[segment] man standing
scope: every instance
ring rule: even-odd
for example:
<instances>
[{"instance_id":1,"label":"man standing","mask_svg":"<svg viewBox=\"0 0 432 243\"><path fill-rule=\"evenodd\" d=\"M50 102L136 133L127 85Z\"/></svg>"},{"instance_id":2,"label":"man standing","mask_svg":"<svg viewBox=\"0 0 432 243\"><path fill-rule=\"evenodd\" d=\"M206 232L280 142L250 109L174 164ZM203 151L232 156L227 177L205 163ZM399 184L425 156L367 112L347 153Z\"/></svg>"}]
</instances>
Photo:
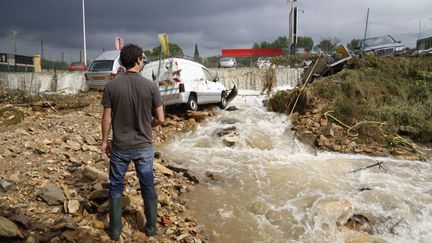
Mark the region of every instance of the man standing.
<instances>
[{"instance_id":1,"label":"man standing","mask_svg":"<svg viewBox=\"0 0 432 243\"><path fill-rule=\"evenodd\" d=\"M109 186L110 208L109 212L110 218L109 232L112 240L118 240L121 234L122 200L125 173L127 172L130 161L134 162L141 189L141 194L144 201L144 210L146 221L144 232L149 236L156 234L157 204L157 196L154 189L153 166L154 151L152 144L152 127L160 125L164 122L164 115L158 85L144 78L140 74L144 65L144 57L142 48L132 44L123 47L120 54L120 61L127 71L113 80L109 81L105 87L102 99L103 110L102 125L102 152L110 158L109 169ZM113 132L112 146L108 145L108 137L111 125ZM151 115L154 110L155 118Z\"/></svg>"}]
</instances>

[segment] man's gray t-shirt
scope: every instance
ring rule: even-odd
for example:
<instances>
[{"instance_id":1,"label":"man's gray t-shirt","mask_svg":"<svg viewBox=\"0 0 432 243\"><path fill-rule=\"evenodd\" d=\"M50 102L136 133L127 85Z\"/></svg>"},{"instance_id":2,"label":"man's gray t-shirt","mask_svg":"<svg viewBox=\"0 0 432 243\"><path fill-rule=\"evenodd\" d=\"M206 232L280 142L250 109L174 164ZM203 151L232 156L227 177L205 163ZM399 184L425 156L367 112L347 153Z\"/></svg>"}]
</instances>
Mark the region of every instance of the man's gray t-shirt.
<instances>
[{"instance_id":1,"label":"man's gray t-shirt","mask_svg":"<svg viewBox=\"0 0 432 243\"><path fill-rule=\"evenodd\" d=\"M136 73L128 72L120 75L115 79L108 82L105 87L101 104L106 108L112 108L112 125L113 135L112 146L119 149L130 149L148 147L152 145L152 132L151 123L153 118L152 111L156 108L162 105L161 100L160 93L157 85Z\"/></svg>"}]
</instances>

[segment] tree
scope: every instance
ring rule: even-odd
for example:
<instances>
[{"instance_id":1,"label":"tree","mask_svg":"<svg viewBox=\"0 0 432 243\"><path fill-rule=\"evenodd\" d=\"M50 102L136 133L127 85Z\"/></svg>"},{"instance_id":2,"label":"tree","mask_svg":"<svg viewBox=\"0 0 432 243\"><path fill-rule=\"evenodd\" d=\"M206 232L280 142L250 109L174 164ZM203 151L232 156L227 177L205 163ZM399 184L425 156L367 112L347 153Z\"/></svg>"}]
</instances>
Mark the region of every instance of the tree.
<instances>
[{"instance_id":1,"label":"tree","mask_svg":"<svg viewBox=\"0 0 432 243\"><path fill-rule=\"evenodd\" d=\"M357 48L359 46L360 42L360 40L358 39L352 39L350 43L347 44L347 48L354 51L356 47Z\"/></svg>"},{"instance_id":2,"label":"tree","mask_svg":"<svg viewBox=\"0 0 432 243\"><path fill-rule=\"evenodd\" d=\"M200 57L198 47L196 43L195 45L194 56L194 60L198 62L200 62Z\"/></svg>"},{"instance_id":3,"label":"tree","mask_svg":"<svg viewBox=\"0 0 432 243\"><path fill-rule=\"evenodd\" d=\"M334 42L333 44L332 40L328 39L322 39L318 45L317 44L318 49L319 47L322 51L329 52L333 51L334 47Z\"/></svg>"},{"instance_id":4,"label":"tree","mask_svg":"<svg viewBox=\"0 0 432 243\"><path fill-rule=\"evenodd\" d=\"M173 43L169 43L169 48L170 56L179 57L179 56L181 57L184 55L183 52L182 48L177 44ZM153 48L152 51L151 55L157 57L159 57L161 51L161 47L160 45L158 46Z\"/></svg>"},{"instance_id":5,"label":"tree","mask_svg":"<svg viewBox=\"0 0 432 243\"><path fill-rule=\"evenodd\" d=\"M314 45L314 42L312 38L307 36L303 36L305 37L298 37L297 46L299 48L304 48L308 51L311 51Z\"/></svg>"}]
</instances>

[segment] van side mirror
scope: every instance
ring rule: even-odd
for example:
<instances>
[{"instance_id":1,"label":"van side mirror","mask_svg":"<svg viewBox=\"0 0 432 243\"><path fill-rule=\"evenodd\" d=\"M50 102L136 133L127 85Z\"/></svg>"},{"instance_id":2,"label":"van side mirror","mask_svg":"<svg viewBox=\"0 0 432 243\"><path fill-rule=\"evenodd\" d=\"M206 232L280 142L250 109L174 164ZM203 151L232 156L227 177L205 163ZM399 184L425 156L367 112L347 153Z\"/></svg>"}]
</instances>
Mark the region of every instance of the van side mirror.
<instances>
[{"instance_id":1,"label":"van side mirror","mask_svg":"<svg viewBox=\"0 0 432 243\"><path fill-rule=\"evenodd\" d=\"M214 80L212 81L217 82L219 81L219 75L217 72L215 76L214 74Z\"/></svg>"}]
</instances>

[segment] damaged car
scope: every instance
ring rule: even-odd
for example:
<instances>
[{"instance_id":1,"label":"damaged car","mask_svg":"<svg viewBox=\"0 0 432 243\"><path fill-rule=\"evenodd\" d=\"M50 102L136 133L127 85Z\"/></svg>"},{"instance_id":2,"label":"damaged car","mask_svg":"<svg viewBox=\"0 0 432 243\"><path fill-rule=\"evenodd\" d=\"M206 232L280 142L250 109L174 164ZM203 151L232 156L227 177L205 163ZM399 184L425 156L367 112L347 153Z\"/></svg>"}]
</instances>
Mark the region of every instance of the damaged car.
<instances>
[{"instance_id":1,"label":"damaged car","mask_svg":"<svg viewBox=\"0 0 432 243\"><path fill-rule=\"evenodd\" d=\"M198 110L199 105L208 104L217 104L221 109L225 109L229 103L236 97L238 91L235 85L232 89L228 89L204 66L196 62L190 60L179 58L170 58L157 61L151 62L144 66L142 73L143 77L158 83L163 105L177 105L182 104L186 105L186 109L194 111Z\"/></svg>"},{"instance_id":2,"label":"damaged car","mask_svg":"<svg viewBox=\"0 0 432 243\"><path fill-rule=\"evenodd\" d=\"M388 56L395 56L405 54L408 48L400 42L402 41L397 41L390 35L384 35L386 36L381 36L369 38L360 41L359 46L355 49L357 49L359 55L367 55Z\"/></svg>"}]
</instances>

